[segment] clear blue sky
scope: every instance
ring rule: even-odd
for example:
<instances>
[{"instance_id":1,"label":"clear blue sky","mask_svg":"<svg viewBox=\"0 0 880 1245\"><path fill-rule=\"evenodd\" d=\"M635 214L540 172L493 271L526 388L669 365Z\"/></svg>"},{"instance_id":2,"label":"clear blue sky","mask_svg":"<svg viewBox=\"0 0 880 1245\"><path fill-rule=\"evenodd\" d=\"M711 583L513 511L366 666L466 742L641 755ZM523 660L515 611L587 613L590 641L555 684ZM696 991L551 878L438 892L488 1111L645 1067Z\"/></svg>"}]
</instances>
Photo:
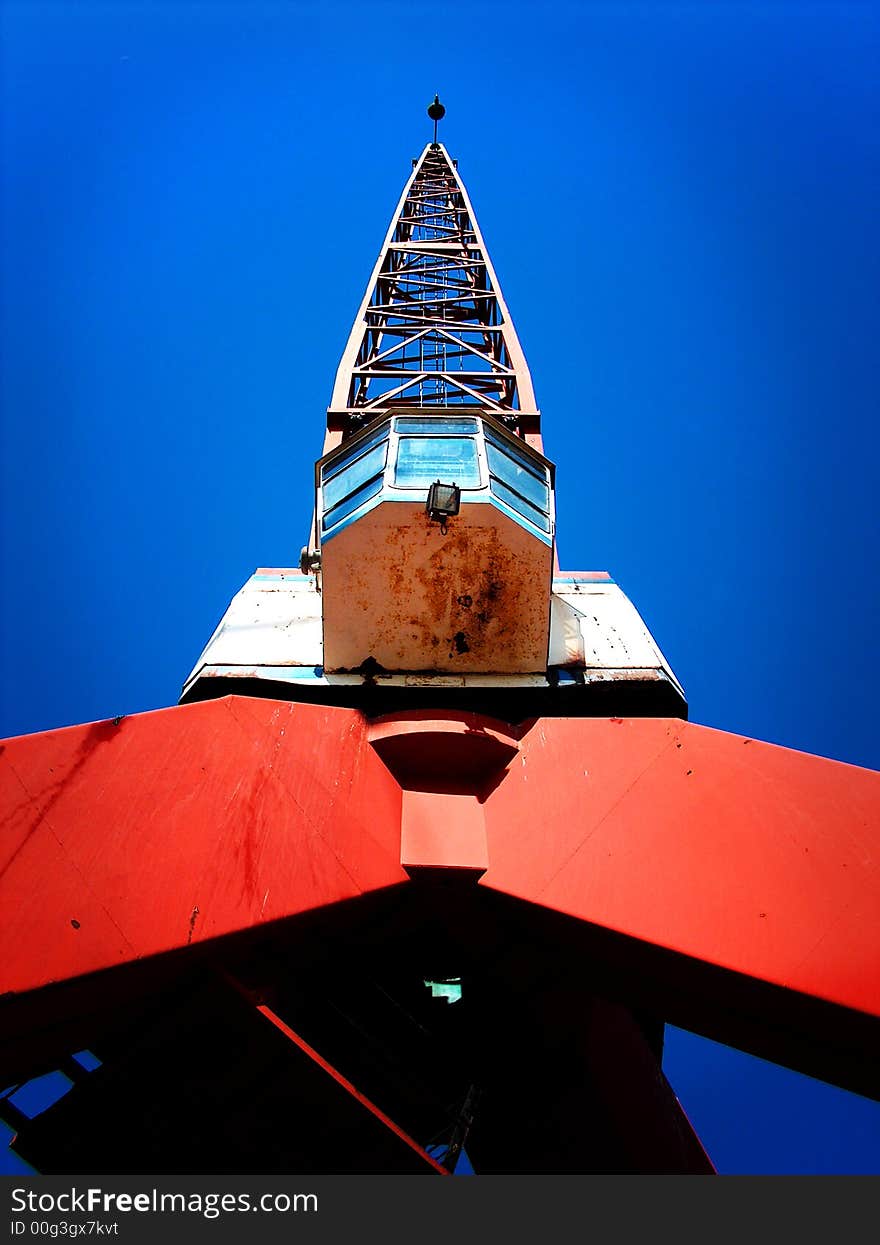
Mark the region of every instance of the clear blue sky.
<instances>
[{"instance_id":1,"label":"clear blue sky","mask_svg":"<svg viewBox=\"0 0 880 1245\"><path fill-rule=\"evenodd\" d=\"M257 565L295 565L309 529L311 474L338 359L399 192L431 129L424 109L437 90L449 109L441 133L466 182L530 364L558 477L559 549L566 569L609 569L640 610L688 692L693 721L880 769L875 648L878 602L878 148L880 17L871 3L386 3L15 3L2 8L2 662L0 735L16 734L171 705L228 601ZM665 1069L718 1166L725 1172L880 1172L880 1107L672 1030Z\"/></svg>"}]
</instances>

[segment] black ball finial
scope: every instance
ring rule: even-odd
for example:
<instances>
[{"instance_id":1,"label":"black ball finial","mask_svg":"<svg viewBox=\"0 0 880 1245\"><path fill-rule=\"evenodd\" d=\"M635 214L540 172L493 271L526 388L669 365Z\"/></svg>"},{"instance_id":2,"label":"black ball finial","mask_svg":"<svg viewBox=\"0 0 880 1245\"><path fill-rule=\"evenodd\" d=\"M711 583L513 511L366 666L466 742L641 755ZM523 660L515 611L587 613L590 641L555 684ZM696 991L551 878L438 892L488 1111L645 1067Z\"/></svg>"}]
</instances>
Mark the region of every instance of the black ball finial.
<instances>
[{"instance_id":1,"label":"black ball finial","mask_svg":"<svg viewBox=\"0 0 880 1245\"><path fill-rule=\"evenodd\" d=\"M444 117L446 109L439 100L439 95L435 94L434 101L428 107L427 111L429 118L436 122L440 120Z\"/></svg>"}]
</instances>

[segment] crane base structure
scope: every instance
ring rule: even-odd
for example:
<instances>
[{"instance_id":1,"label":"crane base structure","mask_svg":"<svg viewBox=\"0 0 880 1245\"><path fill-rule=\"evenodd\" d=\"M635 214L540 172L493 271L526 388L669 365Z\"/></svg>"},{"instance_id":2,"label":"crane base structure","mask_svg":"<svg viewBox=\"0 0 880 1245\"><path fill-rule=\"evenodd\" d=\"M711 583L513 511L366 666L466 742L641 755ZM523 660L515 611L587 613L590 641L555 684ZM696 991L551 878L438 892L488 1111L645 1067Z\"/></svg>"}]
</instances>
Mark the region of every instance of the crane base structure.
<instances>
[{"instance_id":1,"label":"crane base structure","mask_svg":"<svg viewBox=\"0 0 880 1245\"><path fill-rule=\"evenodd\" d=\"M872 1097L879 1097L880 976L873 930L880 907L880 774L669 718L536 718L513 725L470 712L411 711L371 718L357 709L228 695L219 699L7 740L0 758L3 821L0 1052L5 1086L60 1068L75 1080L70 1092L30 1120L6 1096L0 1112L16 1131L15 1151L42 1172L450 1172L464 1147L477 1172L712 1172L712 1166L660 1068L665 1020ZM102 1062L87 1073L70 1058L85 1048Z\"/></svg>"}]
</instances>

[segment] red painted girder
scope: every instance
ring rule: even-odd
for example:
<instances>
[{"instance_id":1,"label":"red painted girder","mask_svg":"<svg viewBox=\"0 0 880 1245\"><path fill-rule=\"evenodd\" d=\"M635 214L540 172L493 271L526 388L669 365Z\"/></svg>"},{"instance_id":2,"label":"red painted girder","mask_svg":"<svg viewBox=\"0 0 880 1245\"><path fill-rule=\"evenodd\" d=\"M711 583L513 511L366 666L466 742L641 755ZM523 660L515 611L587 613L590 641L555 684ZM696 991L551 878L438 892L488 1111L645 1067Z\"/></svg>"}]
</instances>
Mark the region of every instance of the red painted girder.
<instances>
[{"instance_id":1,"label":"red painted girder","mask_svg":"<svg viewBox=\"0 0 880 1245\"><path fill-rule=\"evenodd\" d=\"M0 992L30 990L407 882L399 857L405 794L370 744L365 719L354 710L234 697L10 740L0 756L0 901L6 914L0 932ZM542 719L523 734L505 774L480 796L489 861L482 885L711 965L880 1016L880 774L669 719Z\"/></svg>"},{"instance_id":2,"label":"red painted girder","mask_svg":"<svg viewBox=\"0 0 880 1245\"><path fill-rule=\"evenodd\" d=\"M0 904L0 993L25 991L265 923L408 881L400 865L401 790L366 741L366 723L357 711L238 697L229 698L7 740L0 755Z\"/></svg>"},{"instance_id":3,"label":"red painted girder","mask_svg":"<svg viewBox=\"0 0 880 1245\"><path fill-rule=\"evenodd\" d=\"M375 1104L363 1094L345 1077L265 1004L257 1004L255 1009L330 1078L421 1159L429 1170L445 1176L450 1174L443 1166Z\"/></svg>"},{"instance_id":4,"label":"red painted girder","mask_svg":"<svg viewBox=\"0 0 880 1245\"><path fill-rule=\"evenodd\" d=\"M480 884L686 956L877 1016L880 1006L880 774L674 719L541 719L524 736L506 777L485 803L489 867Z\"/></svg>"}]
</instances>

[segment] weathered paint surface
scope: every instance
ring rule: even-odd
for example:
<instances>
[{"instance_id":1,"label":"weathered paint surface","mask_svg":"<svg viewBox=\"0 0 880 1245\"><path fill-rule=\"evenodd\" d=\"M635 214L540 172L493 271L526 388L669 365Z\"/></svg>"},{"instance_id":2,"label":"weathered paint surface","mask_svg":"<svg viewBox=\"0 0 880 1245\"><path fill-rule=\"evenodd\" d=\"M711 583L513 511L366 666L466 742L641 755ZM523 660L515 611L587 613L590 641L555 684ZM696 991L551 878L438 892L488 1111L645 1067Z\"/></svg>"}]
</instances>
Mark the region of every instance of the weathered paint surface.
<instances>
[{"instance_id":1,"label":"weathered paint surface","mask_svg":"<svg viewBox=\"0 0 880 1245\"><path fill-rule=\"evenodd\" d=\"M449 520L446 533L424 513L424 505L386 502L335 537L324 549L322 567L324 666L328 672L359 669L366 661L392 671L525 673L545 670L548 645L552 550L489 504L462 505L461 515Z\"/></svg>"},{"instance_id":2,"label":"weathered paint surface","mask_svg":"<svg viewBox=\"0 0 880 1245\"><path fill-rule=\"evenodd\" d=\"M616 584L602 580L573 582L555 578L553 585L549 663L551 667L571 667L588 670L607 670L622 671L644 669L662 670L671 680L677 683L660 650L634 606Z\"/></svg>"},{"instance_id":3,"label":"weathered paint surface","mask_svg":"<svg viewBox=\"0 0 880 1245\"><path fill-rule=\"evenodd\" d=\"M661 652L634 606L606 572L579 572L553 577L549 611L548 659L533 673L473 671L449 643L443 650L454 654L448 671L391 672L387 684L423 688L432 686L491 687L548 687L545 666L566 675L580 671L584 682L667 679L681 690ZM187 690L200 680L241 677L307 685L361 684L364 675L323 671L322 598L316 578L289 568L261 568L239 591L185 684ZM421 567L429 597L444 619L443 641L451 641L460 630L465 638L490 630L477 616L492 617L478 594L452 591L459 586L457 576L434 579ZM491 580L477 577L484 596L491 596ZM416 636L436 636L439 628L416 628ZM564 676L558 684L563 695L574 685ZM398 569L394 581L407 582ZM469 606L457 601L471 596Z\"/></svg>"},{"instance_id":4,"label":"weathered paint surface","mask_svg":"<svg viewBox=\"0 0 880 1245\"><path fill-rule=\"evenodd\" d=\"M234 598L187 681L187 686L204 666L295 666L313 667L322 665L321 600L314 578L294 569L257 569Z\"/></svg>"}]
</instances>

